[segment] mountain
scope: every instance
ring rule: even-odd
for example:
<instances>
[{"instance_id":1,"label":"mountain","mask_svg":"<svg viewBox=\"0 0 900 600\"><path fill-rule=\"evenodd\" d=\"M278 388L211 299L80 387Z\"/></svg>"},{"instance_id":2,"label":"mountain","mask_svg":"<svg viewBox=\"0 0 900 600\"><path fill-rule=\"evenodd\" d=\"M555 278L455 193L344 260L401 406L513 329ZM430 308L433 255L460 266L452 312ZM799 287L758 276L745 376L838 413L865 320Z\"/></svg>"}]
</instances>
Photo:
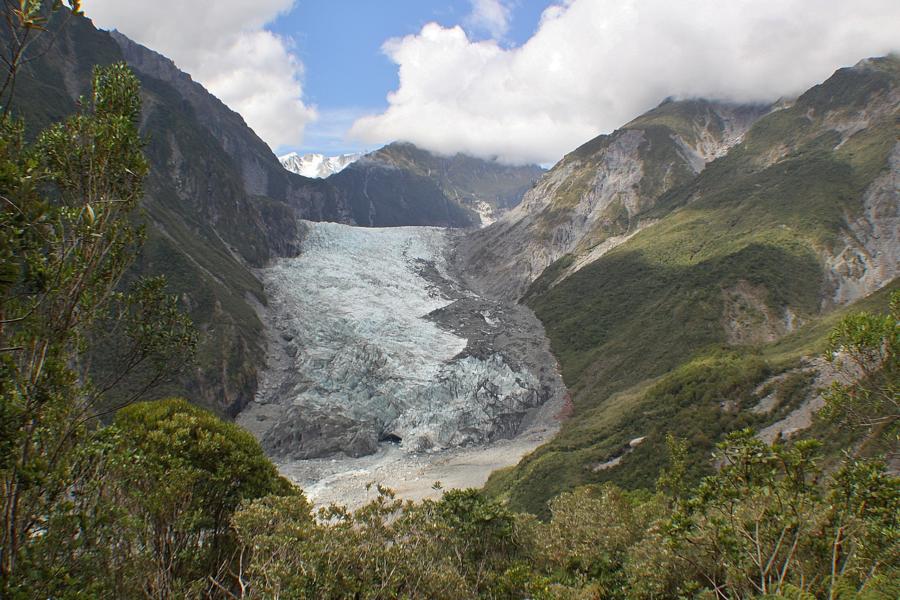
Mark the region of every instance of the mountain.
<instances>
[{"instance_id":1,"label":"mountain","mask_svg":"<svg viewBox=\"0 0 900 600\"><path fill-rule=\"evenodd\" d=\"M129 277L163 274L200 331L198 362L181 378L156 391L160 394L180 394L224 416L234 416L255 396L260 371L265 365L265 340L257 309L268 302L255 270L276 258L297 254L301 219L365 225L428 225L469 226L476 221L457 201L445 197L432 180L416 174L384 178L392 183L383 193L375 193L377 176L335 184L328 180L307 178L286 170L264 142L247 125L240 115L228 108L170 60L119 33L98 31L87 17L66 18L59 12L48 25L59 33L42 39L55 41L35 50L34 60L25 63L17 83L14 111L25 118L30 135L78 110L79 98L88 93L93 66L125 60L141 80L143 105L141 131L146 140L145 153L151 165L142 206L147 225L147 239ZM116 348L103 348L92 364L103 365L103 353L114 353Z\"/></svg>"},{"instance_id":2,"label":"mountain","mask_svg":"<svg viewBox=\"0 0 900 600\"><path fill-rule=\"evenodd\" d=\"M693 478L710 471L709 452L725 432L752 425L767 439L822 428L812 417L823 400L817 391L835 377L829 364L819 358L830 324L849 307L883 308L889 289L897 289L900 221L900 59L871 59L842 70L793 101L774 107L724 105L700 100L667 102L610 135L598 137L566 156L497 224L467 236L456 250L459 267L477 284L497 296L522 300L544 324L572 397L574 413L555 438L513 469L493 476L487 488L520 509L544 513L547 499L576 485L612 481L628 487L651 487L665 457L665 434L671 433L689 440Z\"/></svg>"},{"instance_id":3,"label":"mountain","mask_svg":"<svg viewBox=\"0 0 900 600\"><path fill-rule=\"evenodd\" d=\"M296 252L297 218L350 222L329 185L286 172L272 153L239 116L176 68L172 62L117 33L100 32L85 18L73 17L61 28L55 42L27 64L17 84L15 110L25 117L32 130L76 112L79 97L89 92L92 66L126 60L141 79L143 105L141 128L147 142L145 153L151 165L142 206L147 223L147 240L130 276L164 274L201 333L197 365L159 393L178 393L225 416L236 414L255 394L258 370L264 365L265 348L255 306L267 300L253 270L275 257ZM50 27L58 28L62 19L56 17Z\"/></svg>"},{"instance_id":4,"label":"mountain","mask_svg":"<svg viewBox=\"0 0 900 600\"><path fill-rule=\"evenodd\" d=\"M300 155L293 153L280 157L280 161L287 170L309 177L324 178L337 190L342 204L347 206L352 220L355 224L379 227L403 225L434 225L448 227L467 227L490 224L511 207L515 206L544 171L536 165L511 166L462 154L447 157L434 154L409 143L393 143L368 154L351 154L329 157L319 154Z\"/></svg>"},{"instance_id":5,"label":"mountain","mask_svg":"<svg viewBox=\"0 0 900 600\"><path fill-rule=\"evenodd\" d=\"M310 178L326 178L342 170L363 156L363 153L356 153L331 156L315 153L309 153L302 155L293 152L279 157L279 162L289 171Z\"/></svg>"},{"instance_id":6,"label":"mountain","mask_svg":"<svg viewBox=\"0 0 900 600\"><path fill-rule=\"evenodd\" d=\"M412 220L419 224L439 223L446 226L461 227L490 223L500 214L520 201L523 195L544 172L539 166L510 166L461 154L446 157L431 153L408 143L393 143L361 158L342 171L328 178L328 182L341 191L343 200L350 206L353 217L357 223L375 226L397 225L403 219Z\"/></svg>"},{"instance_id":7,"label":"mountain","mask_svg":"<svg viewBox=\"0 0 900 600\"><path fill-rule=\"evenodd\" d=\"M242 119L166 59L119 34L97 31L86 17L71 17L62 28L60 14L49 25L60 30L53 43L35 54L36 60L27 63L18 82L13 110L26 118L31 136L41 127L77 111L79 98L89 92L92 66L126 60L141 79L143 106L141 129L146 141L145 153L151 165L142 205L148 236L130 276L164 274L168 278L170 292L177 294L201 334L197 364L180 379L157 392L182 394L222 415L233 415L253 397L265 355L262 328L254 306L267 300L253 270L275 257L296 253L297 218L350 222L349 214L329 185L286 172L265 144L248 128ZM116 352L115 348L103 348L94 364L103 365L103 352Z\"/></svg>"},{"instance_id":8,"label":"mountain","mask_svg":"<svg viewBox=\"0 0 900 600\"><path fill-rule=\"evenodd\" d=\"M480 159L461 153L449 156L442 156L421 149L409 143L393 143L369 155L370 160L400 167L435 180L446 195L478 214L483 225L490 224L506 211L516 206L525 194L543 174L544 170L536 165L512 166L489 160Z\"/></svg>"},{"instance_id":9,"label":"mountain","mask_svg":"<svg viewBox=\"0 0 900 600\"><path fill-rule=\"evenodd\" d=\"M549 266L564 256L569 256L571 270L595 259L619 243L625 241L650 223L649 213L664 192L691 181L711 161L723 155L741 139L753 122L769 110L767 106L742 106L699 100L676 102L668 101L609 135L598 136L564 157L526 194L521 203L494 226L474 234L460 250L460 259L476 284L489 292L514 300L520 299L531 283Z\"/></svg>"},{"instance_id":10,"label":"mountain","mask_svg":"<svg viewBox=\"0 0 900 600\"><path fill-rule=\"evenodd\" d=\"M407 144L392 144L321 180L289 173L246 123L167 59L117 34L97 31L87 19L74 18L21 70L13 111L27 118L29 132L75 112L88 88L92 65L126 60L141 78L144 107L141 124L151 168L143 204L148 239L130 276L163 274L202 334L197 365L159 394L177 393L231 417L255 397L267 343L257 309L268 302L257 269L298 253L304 219L370 226L421 225L464 227L499 218L493 225L456 236L452 271L483 296L525 304L543 322L570 393L573 413L556 438L489 482L488 489L515 507L544 513L548 498L577 485L613 481L627 487L651 487L663 461L667 432L690 442L692 478L710 471L709 449L729 430L751 425L769 438L825 429L811 417L833 372L818 356L830 325L849 309L882 307L888 290L897 288L900 220L898 121L900 62L896 57L869 60L841 71L796 99L773 106L744 106L697 99L666 102L611 134L588 141L545 174L537 167L513 167L463 156L442 157Z\"/></svg>"}]
</instances>

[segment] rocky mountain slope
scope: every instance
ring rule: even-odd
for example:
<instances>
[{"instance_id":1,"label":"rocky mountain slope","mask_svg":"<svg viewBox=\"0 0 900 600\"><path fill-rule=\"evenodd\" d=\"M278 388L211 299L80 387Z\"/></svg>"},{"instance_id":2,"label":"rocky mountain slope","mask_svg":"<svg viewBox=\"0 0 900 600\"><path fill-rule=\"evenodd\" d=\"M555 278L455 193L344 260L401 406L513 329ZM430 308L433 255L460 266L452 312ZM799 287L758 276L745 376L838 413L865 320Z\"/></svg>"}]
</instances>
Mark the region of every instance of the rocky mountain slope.
<instances>
[{"instance_id":1,"label":"rocky mountain slope","mask_svg":"<svg viewBox=\"0 0 900 600\"><path fill-rule=\"evenodd\" d=\"M342 192L356 223L377 226L403 225L402 219L412 220L421 225L436 224L455 227L488 224L520 201L523 195L544 172L536 165L516 167L459 154L448 157L439 156L407 143L393 143L365 156L327 180Z\"/></svg>"},{"instance_id":2,"label":"rocky mountain slope","mask_svg":"<svg viewBox=\"0 0 900 600\"><path fill-rule=\"evenodd\" d=\"M841 71L792 102L775 107L730 107L704 102L668 102L609 136L601 136L572 153L554 167L504 220L463 240L456 253L478 287L499 297L523 299L544 323L572 396L575 412L555 439L525 459L519 466L492 479L488 486L518 507L541 512L547 499L575 484L612 480L627 486L651 486L665 454L664 436L669 431L690 440L696 477L711 466L705 458L723 432L746 425L794 429L779 422L814 398L818 367L806 357L817 354L836 310L855 300L882 305L898 274L898 115L900 111L900 59L871 59ZM779 399L771 410L750 411L773 392ZM646 439L636 448L628 444L637 437Z\"/></svg>"},{"instance_id":3,"label":"rocky mountain slope","mask_svg":"<svg viewBox=\"0 0 900 600\"><path fill-rule=\"evenodd\" d=\"M519 299L531 283L549 266L563 256L571 256L570 271L596 259L652 222L648 214L663 193L690 181L711 161L723 155L742 138L753 122L769 110L767 106L742 106L699 100L668 101L609 135L600 135L564 157L525 196L521 203L494 226L473 235L461 249L460 260L476 285L491 293L511 299Z\"/></svg>"},{"instance_id":4,"label":"rocky mountain slope","mask_svg":"<svg viewBox=\"0 0 900 600\"><path fill-rule=\"evenodd\" d=\"M148 124L154 108L169 110L176 108L188 113L192 128L200 128L224 154L228 156L240 179L244 192L249 198L266 197L288 204L303 218L322 220L348 221L349 217L346 208L335 198L333 190L321 181L308 179L286 171L269 148L246 124L239 114L231 110L183 72L169 59L115 31L110 33L93 31L96 41L84 43L97 43L107 35L119 46L122 57L141 79L147 95L160 81L175 93L163 103L151 101L145 104L144 117L146 131L158 136L172 128L165 112L152 128ZM203 157L198 148L186 148L185 159L201 161ZM170 176L172 164L168 164L157 170L161 176Z\"/></svg>"},{"instance_id":5,"label":"rocky mountain slope","mask_svg":"<svg viewBox=\"0 0 900 600\"><path fill-rule=\"evenodd\" d=\"M279 156L279 160L284 168L294 173L310 178L326 178L342 170L363 156L363 153L356 153L333 156L326 156L322 154L312 153L302 155L292 152L283 156Z\"/></svg>"},{"instance_id":6,"label":"rocky mountain slope","mask_svg":"<svg viewBox=\"0 0 900 600\"><path fill-rule=\"evenodd\" d=\"M243 125L241 120L183 75L179 78L174 66L157 55L147 55L146 65L156 56L156 73L168 81L140 71L143 103L142 130L148 135L145 151L151 165L143 208L148 222L147 241L131 275L164 273L201 332L199 364L180 381L172 383L167 391L179 391L222 414L232 414L252 397L261 350L261 324L246 299L263 299L262 288L248 267L261 264L279 252L291 252L296 233L292 208L285 203L248 193L238 165L210 129L201 122L198 113L219 129ZM79 97L89 92L92 66L123 60L123 51L112 35L97 31L86 18L72 17L61 28L54 44L25 67L17 86L14 110L23 115L33 130L76 111ZM259 154L265 146L251 134L244 145ZM56 18L50 26L58 28L61 18Z\"/></svg>"}]
</instances>

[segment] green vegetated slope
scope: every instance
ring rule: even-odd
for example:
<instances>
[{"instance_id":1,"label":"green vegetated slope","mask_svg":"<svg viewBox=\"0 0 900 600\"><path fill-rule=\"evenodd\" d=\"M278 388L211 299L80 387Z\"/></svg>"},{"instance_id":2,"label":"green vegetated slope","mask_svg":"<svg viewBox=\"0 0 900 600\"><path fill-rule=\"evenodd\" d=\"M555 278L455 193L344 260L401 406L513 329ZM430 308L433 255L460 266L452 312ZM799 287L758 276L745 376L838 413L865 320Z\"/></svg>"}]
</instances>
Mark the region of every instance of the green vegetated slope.
<instances>
[{"instance_id":1,"label":"green vegetated slope","mask_svg":"<svg viewBox=\"0 0 900 600\"><path fill-rule=\"evenodd\" d=\"M864 191L886 170L898 135L898 88L900 61L890 57L843 70L799 98L793 106L770 114L755 124L742 142L691 181L660 196L654 208L661 221L554 286L550 286L570 258L548 269L524 299L544 323L572 395L575 412L552 442L538 449L513 469L494 475L487 488L508 498L514 507L541 513L549 498L578 484L612 481L628 487L651 486L657 475L667 431L690 440L695 476L709 468L708 453L725 432L747 425L761 427L778 420L804 396L810 383L798 376L782 378L778 409L764 417L747 411L765 392L756 388L773 376L796 368L801 358L819 352L830 320L830 284L822 259L839 251L848 233L848 222L862 215ZM807 323L787 338L789 323ZM646 435L646 440L632 450L627 442ZM884 305L886 295L879 292L870 302ZM608 461L621 457L621 463L607 466Z\"/></svg>"},{"instance_id":2,"label":"green vegetated slope","mask_svg":"<svg viewBox=\"0 0 900 600\"><path fill-rule=\"evenodd\" d=\"M461 154L446 157L437 155L408 143L392 143L364 157L326 180L345 194L355 222L375 226L389 226L401 224L437 225L463 227L477 224L480 220L475 211L482 202L495 211L514 207L544 171L538 166L510 166Z\"/></svg>"}]
</instances>

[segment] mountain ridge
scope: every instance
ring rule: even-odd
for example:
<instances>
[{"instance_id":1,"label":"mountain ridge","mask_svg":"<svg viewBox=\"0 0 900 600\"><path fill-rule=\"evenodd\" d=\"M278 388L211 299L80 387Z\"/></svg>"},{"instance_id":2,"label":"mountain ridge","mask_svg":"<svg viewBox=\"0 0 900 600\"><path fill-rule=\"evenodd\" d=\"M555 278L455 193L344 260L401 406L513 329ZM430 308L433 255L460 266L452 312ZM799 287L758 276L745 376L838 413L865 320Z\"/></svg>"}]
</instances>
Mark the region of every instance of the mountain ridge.
<instances>
[{"instance_id":1,"label":"mountain ridge","mask_svg":"<svg viewBox=\"0 0 900 600\"><path fill-rule=\"evenodd\" d=\"M329 156L318 153L309 153L301 155L295 151L278 157L282 165L287 170L309 178L319 178L323 179L340 171L363 156L365 153L352 153Z\"/></svg>"},{"instance_id":2,"label":"mountain ridge","mask_svg":"<svg viewBox=\"0 0 900 600\"><path fill-rule=\"evenodd\" d=\"M647 213L662 193L693 178L710 161L739 141L749 124L768 110L767 106L730 104L705 100L666 101L612 133L598 136L567 154L527 193L520 204L495 225L473 235L460 247L458 260L473 272L473 284L491 293L510 299L519 299L525 294L529 285L548 267L564 255L585 255L595 248L606 251L633 235L647 223Z\"/></svg>"},{"instance_id":3,"label":"mountain ridge","mask_svg":"<svg viewBox=\"0 0 900 600\"><path fill-rule=\"evenodd\" d=\"M394 142L362 157L326 180L339 189L352 209L355 221L361 225L388 226L399 224L396 215L403 214L423 225L436 220L443 226L469 228L494 219L496 215L515 205L543 171L536 166L513 167L461 154L444 157L404 142Z\"/></svg>"},{"instance_id":4,"label":"mountain ridge","mask_svg":"<svg viewBox=\"0 0 900 600\"><path fill-rule=\"evenodd\" d=\"M666 180L672 169L642 172L659 182L656 197L632 195L638 202L649 201L620 226L627 233L596 257L565 235L554 251L570 247L528 284L532 275L504 280L497 293L518 294L543 322L573 398L575 415L553 441L489 483L489 488L522 509L543 513L546 499L576 485L612 481L631 488L653 485L667 431L690 439L695 478L712 468L704 458L722 432L748 425L769 429L779 420L775 413L751 413L759 386L782 373L809 371L810 357L824 347L825 323L849 302L884 296L897 282L898 144L900 101L900 59L872 59L840 71L793 102L759 116L728 151L691 176ZM553 192L545 198L525 197L518 216L470 236L502 257L503 245L489 246L501 230L529 233L516 244L526 249L560 241L559 232L571 231L570 208L584 198L565 196L566 176L548 185L552 172L535 189ZM595 140L555 168L558 172L585 155L601 154L609 165L609 149L632 129ZM616 458L619 447L638 436L647 440L611 467L593 468ZM798 388L795 408L813 406L817 397L809 382ZM625 153L613 171L632 173L640 155ZM689 166L689 155L658 161L654 164ZM500 268L482 260L482 278L488 279ZM535 264L548 263L548 256L525 256ZM568 218L555 221L546 217L556 209ZM661 144L663 150L677 150L677 144ZM472 251L463 240L460 256ZM647 225L634 228L633 215ZM677 103L659 106L670 113ZM542 232L533 222L550 225Z\"/></svg>"}]
</instances>

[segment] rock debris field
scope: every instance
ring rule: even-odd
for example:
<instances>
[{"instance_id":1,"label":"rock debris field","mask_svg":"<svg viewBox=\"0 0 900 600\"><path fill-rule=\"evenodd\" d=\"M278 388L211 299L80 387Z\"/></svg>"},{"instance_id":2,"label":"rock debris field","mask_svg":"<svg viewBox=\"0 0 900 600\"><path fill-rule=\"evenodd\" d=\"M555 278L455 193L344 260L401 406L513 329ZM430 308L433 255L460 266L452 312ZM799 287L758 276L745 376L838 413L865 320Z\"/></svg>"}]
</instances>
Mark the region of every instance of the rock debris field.
<instances>
[{"instance_id":1,"label":"rock debris field","mask_svg":"<svg viewBox=\"0 0 900 600\"><path fill-rule=\"evenodd\" d=\"M456 237L448 230L428 227L362 228L330 223L305 223L299 256L279 260L259 272L266 289L269 306L259 309L268 333L267 370L262 374L257 398L238 416L238 422L254 434L285 475L297 482L316 503L338 502L354 507L373 495L365 485L377 482L395 489L401 497L416 499L438 495L432 484L439 479L443 488L481 486L492 470L513 464L554 433L567 395L539 321L526 307L485 298L463 287L450 271L446 258Z\"/></svg>"}]
</instances>

